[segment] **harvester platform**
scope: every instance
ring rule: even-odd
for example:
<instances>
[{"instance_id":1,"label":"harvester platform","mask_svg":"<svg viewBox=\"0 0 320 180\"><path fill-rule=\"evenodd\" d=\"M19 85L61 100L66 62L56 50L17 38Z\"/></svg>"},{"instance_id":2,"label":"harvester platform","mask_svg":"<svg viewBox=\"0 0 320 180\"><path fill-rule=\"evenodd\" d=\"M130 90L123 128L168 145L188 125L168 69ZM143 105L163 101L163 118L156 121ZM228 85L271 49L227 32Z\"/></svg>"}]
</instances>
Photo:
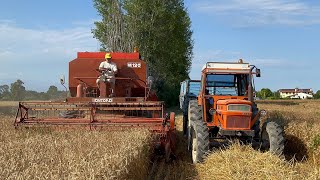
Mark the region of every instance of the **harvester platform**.
<instances>
[{"instance_id":1,"label":"harvester platform","mask_svg":"<svg viewBox=\"0 0 320 180\"><path fill-rule=\"evenodd\" d=\"M136 128L141 128L149 130L155 138L155 147L162 149L167 154L175 151L175 115L172 113L165 115L163 111L163 102L156 101L142 102L116 102L104 102L106 98L96 98L89 102L48 102L44 101L26 102L19 102L19 105L14 124L16 128L21 127L50 127L57 128L82 127L91 130L120 130Z\"/></svg>"}]
</instances>

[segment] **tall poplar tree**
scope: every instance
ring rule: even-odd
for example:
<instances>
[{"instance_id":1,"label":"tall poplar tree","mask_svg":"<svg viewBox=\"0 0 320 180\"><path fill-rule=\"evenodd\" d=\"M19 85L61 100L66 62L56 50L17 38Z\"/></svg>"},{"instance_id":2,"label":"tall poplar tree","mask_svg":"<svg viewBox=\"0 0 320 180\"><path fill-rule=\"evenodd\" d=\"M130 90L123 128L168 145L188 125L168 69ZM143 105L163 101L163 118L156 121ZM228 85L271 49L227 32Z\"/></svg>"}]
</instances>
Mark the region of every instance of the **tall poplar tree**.
<instances>
[{"instance_id":1,"label":"tall poplar tree","mask_svg":"<svg viewBox=\"0 0 320 180\"><path fill-rule=\"evenodd\" d=\"M155 77L155 85L158 95L161 99L166 101L168 105L176 105L178 101L180 82L188 78L191 63L193 43L192 39L191 22L186 9L182 0L116 0L94 0L94 4L103 20L95 23L96 27L93 31L94 36L101 42L102 49L118 51L131 52L133 47L137 47L149 66L151 75ZM118 36L113 36L113 33Z\"/></svg>"}]
</instances>

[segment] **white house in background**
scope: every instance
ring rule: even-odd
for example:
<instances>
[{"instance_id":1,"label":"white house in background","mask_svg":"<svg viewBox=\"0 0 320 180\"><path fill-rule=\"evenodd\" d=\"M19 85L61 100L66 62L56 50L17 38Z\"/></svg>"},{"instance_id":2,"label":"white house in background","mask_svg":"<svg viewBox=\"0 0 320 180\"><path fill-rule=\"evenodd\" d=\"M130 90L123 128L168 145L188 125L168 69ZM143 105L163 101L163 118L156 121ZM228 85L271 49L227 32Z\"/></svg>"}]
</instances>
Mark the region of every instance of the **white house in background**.
<instances>
[{"instance_id":1,"label":"white house in background","mask_svg":"<svg viewBox=\"0 0 320 180\"><path fill-rule=\"evenodd\" d=\"M313 91L310 87L310 89L302 89L296 88L294 89L280 89L279 91L281 99L282 98L301 99L308 99L313 98Z\"/></svg>"}]
</instances>

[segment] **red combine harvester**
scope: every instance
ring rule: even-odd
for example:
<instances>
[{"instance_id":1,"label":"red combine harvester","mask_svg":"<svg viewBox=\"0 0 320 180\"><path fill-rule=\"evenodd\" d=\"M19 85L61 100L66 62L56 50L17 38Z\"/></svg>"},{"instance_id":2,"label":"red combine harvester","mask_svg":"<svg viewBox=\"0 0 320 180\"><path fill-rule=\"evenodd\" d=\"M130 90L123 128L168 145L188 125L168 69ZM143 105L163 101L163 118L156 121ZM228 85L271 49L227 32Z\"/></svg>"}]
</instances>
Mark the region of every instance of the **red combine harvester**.
<instances>
[{"instance_id":1,"label":"red combine harvester","mask_svg":"<svg viewBox=\"0 0 320 180\"><path fill-rule=\"evenodd\" d=\"M15 127L22 126L69 126L73 125L82 126L92 129L113 129L117 130L125 128L146 128L156 135L157 140L155 147L159 150L166 153L166 158L169 158L175 148L176 139L175 132L175 117L174 113L164 114L164 103L157 100L155 93L151 88L152 84L152 77L147 77L147 65L140 57L139 53L111 53L113 62L117 65L118 72L115 78L115 97L110 97L109 85L104 83L100 83L100 90L97 86L96 81L100 73L98 69L99 65L104 59L106 53L102 52L79 52L77 58L69 62L69 88L71 97L68 97L65 101L45 102L19 102L19 106L14 123ZM64 77L59 80L64 84Z\"/></svg>"}]
</instances>

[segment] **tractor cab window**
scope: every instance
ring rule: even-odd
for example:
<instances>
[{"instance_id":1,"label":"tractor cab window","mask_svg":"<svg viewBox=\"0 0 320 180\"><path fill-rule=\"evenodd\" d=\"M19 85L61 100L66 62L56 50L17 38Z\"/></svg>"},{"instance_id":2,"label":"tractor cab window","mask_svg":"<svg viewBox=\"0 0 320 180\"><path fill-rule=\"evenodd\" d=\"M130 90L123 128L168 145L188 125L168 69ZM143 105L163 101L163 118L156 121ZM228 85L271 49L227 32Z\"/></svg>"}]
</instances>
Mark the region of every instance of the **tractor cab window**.
<instances>
[{"instance_id":1,"label":"tractor cab window","mask_svg":"<svg viewBox=\"0 0 320 180\"><path fill-rule=\"evenodd\" d=\"M189 84L189 96L192 96L197 97L200 91L201 83L200 81L191 81Z\"/></svg>"},{"instance_id":2,"label":"tractor cab window","mask_svg":"<svg viewBox=\"0 0 320 180\"><path fill-rule=\"evenodd\" d=\"M205 93L209 95L218 95L237 96L242 96L246 95L246 93L248 85L248 75L246 74L208 74L206 77L206 91Z\"/></svg>"}]
</instances>

